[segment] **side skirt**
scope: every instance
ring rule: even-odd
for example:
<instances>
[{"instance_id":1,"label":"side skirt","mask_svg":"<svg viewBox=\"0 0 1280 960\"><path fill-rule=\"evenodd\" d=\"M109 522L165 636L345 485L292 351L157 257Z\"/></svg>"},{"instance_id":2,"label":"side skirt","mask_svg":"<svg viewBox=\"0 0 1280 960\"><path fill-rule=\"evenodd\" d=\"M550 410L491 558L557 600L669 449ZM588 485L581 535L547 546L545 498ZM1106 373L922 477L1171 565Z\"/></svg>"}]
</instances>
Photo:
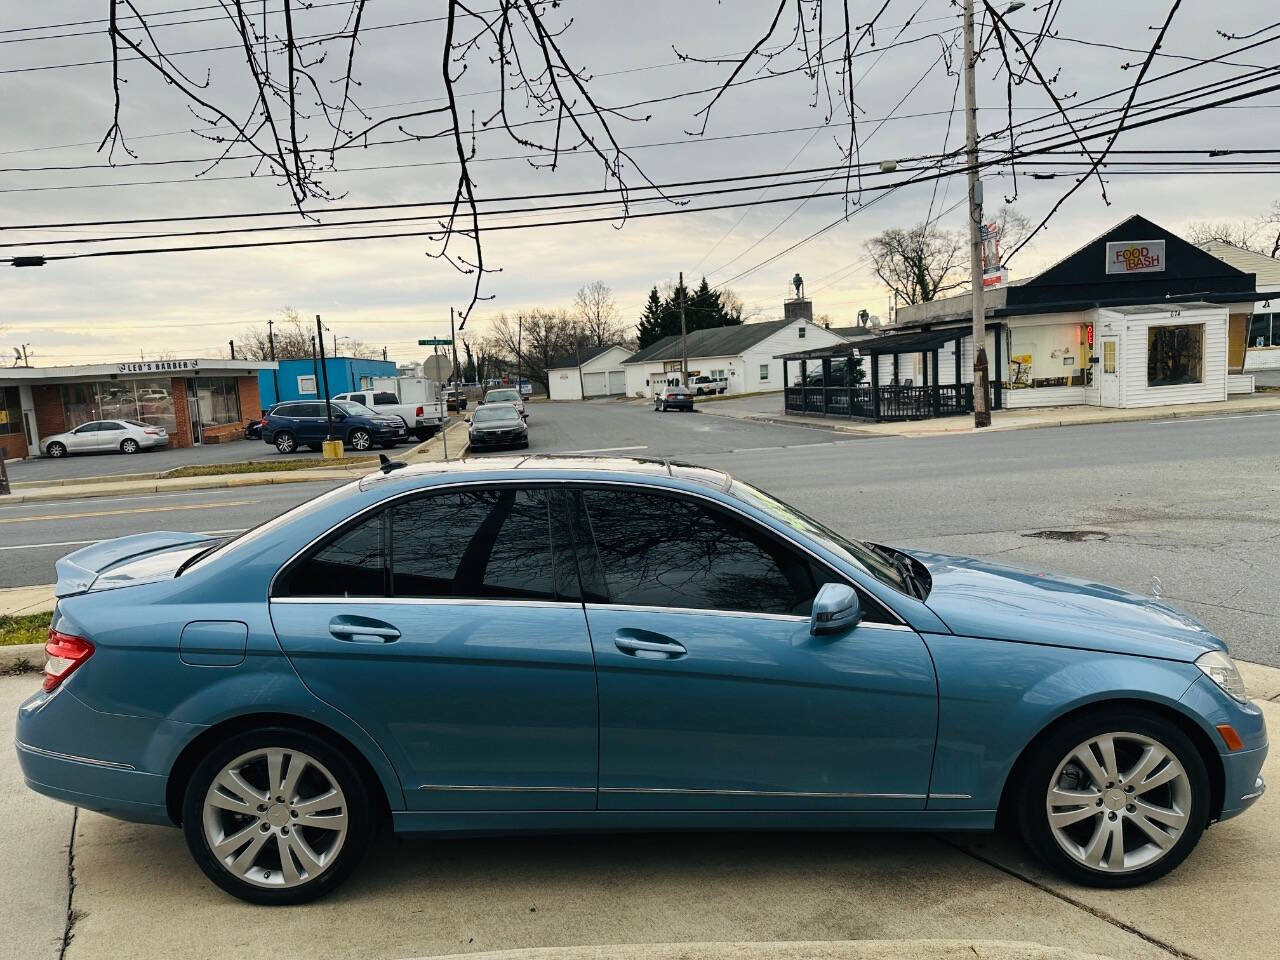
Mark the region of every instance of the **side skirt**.
<instances>
[{"instance_id":1,"label":"side skirt","mask_svg":"<svg viewBox=\"0 0 1280 960\"><path fill-rule=\"evenodd\" d=\"M456 834L483 835L521 833L717 830L807 830L811 831L872 830L908 831L994 830L996 815L995 810L935 811L768 811L731 810L701 811L587 810L577 811L394 811L392 828L399 833Z\"/></svg>"}]
</instances>

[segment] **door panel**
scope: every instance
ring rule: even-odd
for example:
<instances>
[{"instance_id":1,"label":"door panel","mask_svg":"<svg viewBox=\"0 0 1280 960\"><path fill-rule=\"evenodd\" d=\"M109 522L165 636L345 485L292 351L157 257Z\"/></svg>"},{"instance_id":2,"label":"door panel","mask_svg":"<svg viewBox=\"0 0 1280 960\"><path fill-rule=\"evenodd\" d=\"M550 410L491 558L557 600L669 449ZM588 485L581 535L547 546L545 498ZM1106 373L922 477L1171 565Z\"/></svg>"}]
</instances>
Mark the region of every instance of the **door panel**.
<instances>
[{"instance_id":1,"label":"door panel","mask_svg":"<svg viewBox=\"0 0 1280 960\"><path fill-rule=\"evenodd\" d=\"M754 522L691 496L618 489L583 489L573 531L583 553L580 564L598 676L600 707L600 809L923 809L936 733L936 685L931 661L921 638L865 597L865 622L841 635L813 637L808 612L822 583L843 581L839 575Z\"/></svg>"},{"instance_id":2,"label":"door panel","mask_svg":"<svg viewBox=\"0 0 1280 960\"><path fill-rule=\"evenodd\" d=\"M468 486L402 500L337 530L278 576L270 608L280 643L309 689L363 726L380 744L399 773L410 810L551 810L594 809L597 777L598 719L594 661L573 560L561 530L551 528L552 501L560 512L562 499L537 488Z\"/></svg>"},{"instance_id":3,"label":"door panel","mask_svg":"<svg viewBox=\"0 0 1280 960\"><path fill-rule=\"evenodd\" d=\"M770 618L590 605L587 612L597 661L600 703L600 809L923 809L927 792L936 725L936 689L932 665L922 641L914 632L867 623L835 638L810 636L808 618ZM686 654L626 653L614 640L639 629L684 646Z\"/></svg>"},{"instance_id":4,"label":"door panel","mask_svg":"<svg viewBox=\"0 0 1280 960\"><path fill-rule=\"evenodd\" d=\"M282 646L312 693L357 720L382 747L400 775L409 809L592 809L595 804L597 731L595 676L582 605L548 605L477 601L413 602L370 598L340 602L297 598L272 602L271 613ZM333 628L353 624L398 631L398 639L379 638L365 631L345 640Z\"/></svg>"}]
</instances>

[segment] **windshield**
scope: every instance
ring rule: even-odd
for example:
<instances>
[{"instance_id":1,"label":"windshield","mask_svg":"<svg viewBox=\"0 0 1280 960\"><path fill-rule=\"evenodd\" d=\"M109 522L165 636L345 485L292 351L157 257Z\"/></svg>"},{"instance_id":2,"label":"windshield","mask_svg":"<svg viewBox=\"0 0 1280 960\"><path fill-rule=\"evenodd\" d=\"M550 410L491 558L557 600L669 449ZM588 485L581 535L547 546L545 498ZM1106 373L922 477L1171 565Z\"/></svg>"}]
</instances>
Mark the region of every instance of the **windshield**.
<instances>
[{"instance_id":1,"label":"windshield","mask_svg":"<svg viewBox=\"0 0 1280 960\"><path fill-rule=\"evenodd\" d=\"M353 401L343 400L333 400L332 407L349 415L360 416L376 416L375 412L371 409L364 405Z\"/></svg>"},{"instance_id":2,"label":"windshield","mask_svg":"<svg viewBox=\"0 0 1280 960\"><path fill-rule=\"evenodd\" d=\"M912 590L896 567L868 544L862 541L840 535L792 507L756 488L739 480L733 480L729 492L740 500L765 512L864 570L881 582L902 593L911 594Z\"/></svg>"},{"instance_id":3,"label":"windshield","mask_svg":"<svg viewBox=\"0 0 1280 960\"><path fill-rule=\"evenodd\" d=\"M504 389L500 390L493 390L488 393L485 398L486 403L496 402L513 401L518 400L518 392L514 389Z\"/></svg>"},{"instance_id":4,"label":"windshield","mask_svg":"<svg viewBox=\"0 0 1280 960\"><path fill-rule=\"evenodd\" d=\"M481 407L477 411L473 421L477 423L495 421L514 420L520 417L514 406L502 405Z\"/></svg>"}]
</instances>

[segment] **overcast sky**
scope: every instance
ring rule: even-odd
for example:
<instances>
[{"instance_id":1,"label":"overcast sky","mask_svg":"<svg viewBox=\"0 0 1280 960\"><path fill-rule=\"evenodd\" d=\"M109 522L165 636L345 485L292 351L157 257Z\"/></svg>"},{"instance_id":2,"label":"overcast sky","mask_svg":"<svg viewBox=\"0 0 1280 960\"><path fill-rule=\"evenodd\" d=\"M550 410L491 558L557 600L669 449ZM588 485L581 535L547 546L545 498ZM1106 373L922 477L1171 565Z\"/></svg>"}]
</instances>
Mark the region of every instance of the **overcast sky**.
<instances>
[{"instance_id":1,"label":"overcast sky","mask_svg":"<svg viewBox=\"0 0 1280 960\"><path fill-rule=\"evenodd\" d=\"M449 307L467 302L468 280L425 253L422 239L408 238L284 248L69 261L31 269L0 269L0 346L29 343L38 365L158 355L208 356L226 349L227 340L289 306L406 361L418 357L417 338L447 332ZM250 178L248 161L227 161L193 181L200 164L10 173L13 167L101 165L96 146L111 122L110 66L101 63L32 71L25 68L105 60L111 49L100 24L16 33L17 29L105 17L107 0L10 0L0 5L0 221L8 225L284 209L289 192L269 177ZM596 279L609 284L626 319L637 320L650 286L685 275L721 284L838 219L845 203L834 197L641 220L494 233L485 240L487 262L496 267L467 331L482 334L487 317L501 311L569 305L577 288ZM566 0L553 18L574 20L560 41L570 58L595 76L591 90L600 103L623 104L704 88L725 77L729 67L680 62L672 49L710 57L747 50L773 14L774 0ZM812 82L794 75L759 79L729 91L714 110L702 140L693 135L706 94L655 104L647 121L614 121L614 132L653 181L680 181L819 167L839 161L842 127L822 128L825 105L812 107ZM961 23L950 0L892 0L876 38L883 48L919 7L902 40L923 39L859 58L855 71L864 160L934 154L942 147L956 81L937 60L943 46ZM962 177L900 189L816 239L728 284L764 317L778 316L793 273L805 275L816 312L852 324L859 308L886 315L889 294L863 262L865 239L888 226L907 226L955 204L964 194ZM1267 175L1166 175L1149 172L1109 177L1110 207L1102 203L1096 183L1082 187L1010 269L1016 279L1039 269L1134 212L1176 230L1195 219L1235 219L1262 214L1280 192ZM1171 0L1065 2L1038 60L1060 94L1081 101L1132 83L1141 54L1070 42L1065 38L1147 48ZM325 182L346 205L447 199L456 175L448 139L347 151ZM360 101L376 119L411 109L395 104L439 98L440 23L419 23L369 31L355 59ZM140 63L125 64L123 128L139 161L210 157L219 148L189 131L197 125L180 96ZM1278 97L1272 93L1246 105L1204 113L1124 135L1117 148L1239 148L1275 146ZM602 164L586 156L567 157L556 171L531 168L522 147L498 131L477 134L475 176L481 197L599 188ZM1274 21L1274 5L1263 0L1184 0L1153 75L1241 45L1214 33L1248 34ZM210 94L246 113L251 104L236 53L213 51L178 58L195 77L211 76ZM1170 93L1274 63L1277 43L1143 87L1143 97ZM236 41L228 23L215 21L167 27L156 34L169 51L199 50ZM436 16L445 8L440 0L367 0L366 29ZM460 84L462 109L483 118L493 107L493 65L476 56ZM1004 83L991 56L979 70L980 130L993 130L1005 122ZM1019 210L1038 221L1070 183L1019 176ZM0 231L5 240L33 241L20 251L54 253L39 241L154 228ZM1016 91L1015 121L1043 113L1048 99L1028 83ZM340 7L299 12L300 33L324 33ZM214 0L138 0L139 9L166 12ZM1014 188L1007 176L986 180L988 208ZM1030 2L1009 21L1033 31L1043 8ZM881 1L852 0L854 19L865 20ZM949 146L963 143L963 115L954 114ZM762 196L800 196L816 188L782 186ZM214 18L213 10L157 17L157 21ZM944 216L942 227L964 229L962 207ZM708 202L760 198L754 191ZM1123 102L1119 95L1076 114ZM346 56L343 44L332 44L330 59ZM85 36L38 40L34 37L83 32Z\"/></svg>"}]
</instances>

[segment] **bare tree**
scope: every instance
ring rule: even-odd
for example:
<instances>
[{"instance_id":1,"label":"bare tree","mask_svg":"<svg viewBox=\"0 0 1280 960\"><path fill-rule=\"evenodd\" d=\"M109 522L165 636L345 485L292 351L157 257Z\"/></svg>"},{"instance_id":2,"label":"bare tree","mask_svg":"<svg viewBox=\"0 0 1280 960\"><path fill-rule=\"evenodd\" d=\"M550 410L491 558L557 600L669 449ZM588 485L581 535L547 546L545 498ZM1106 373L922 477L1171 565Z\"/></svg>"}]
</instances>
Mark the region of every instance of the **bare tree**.
<instances>
[{"instance_id":1,"label":"bare tree","mask_svg":"<svg viewBox=\"0 0 1280 960\"><path fill-rule=\"evenodd\" d=\"M1272 203L1269 213L1253 219L1243 219L1236 221L1194 221L1188 224L1184 231L1185 238L1195 244L1218 241L1276 259L1280 257L1280 200Z\"/></svg>"},{"instance_id":2,"label":"bare tree","mask_svg":"<svg viewBox=\"0 0 1280 960\"><path fill-rule=\"evenodd\" d=\"M563 308L554 310L540 309L524 311L514 315L500 314L490 323L490 338L498 355L507 360L508 369L518 366L524 376L547 387L547 371L559 357L574 353L576 348L586 345L584 328Z\"/></svg>"},{"instance_id":3,"label":"bare tree","mask_svg":"<svg viewBox=\"0 0 1280 960\"><path fill-rule=\"evenodd\" d=\"M114 110L100 147L113 161L119 151L135 158L122 126L122 105L127 89L121 63L132 60L163 80L206 130L192 132L218 147L210 167L228 160L250 160L253 174L275 177L284 184L300 214L314 219L307 202L337 199L324 180L340 152L388 141L373 137L397 133L406 141L450 140L456 176L452 200L427 234L429 253L472 277L470 296L461 313L460 330L479 299L486 271L481 234L483 217L471 169L477 133L497 129L517 144L546 155L532 165L556 169L563 152L586 153L601 161L606 186L617 187L624 217L629 208L627 175L655 187L616 139L614 125L649 118L596 100L589 75L576 65L564 38L573 21L559 11L560 0L500 0L480 6L447 0L441 17L431 19L442 24L436 87L404 111L376 118L361 103L356 56L372 33L363 20L368 0L346 0L344 22L317 33L300 34L298 16L312 6L305 0L285 0L274 10L261 0L218 0L223 16L216 21L229 31L240 62L229 69L219 57L203 67L191 57L203 51L182 51L181 63L152 28L162 25L155 12L142 12L134 0L107 0ZM459 103L459 80L470 72L481 84L497 88L498 104L486 117L467 116Z\"/></svg>"},{"instance_id":4,"label":"bare tree","mask_svg":"<svg viewBox=\"0 0 1280 960\"><path fill-rule=\"evenodd\" d=\"M626 338L624 326L619 317L619 312L610 287L597 279L577 290L573 309L587 343L594 346L612 345L623 342Z\"/></svg>"},{"instance_id":5,"label":"bare tree","mask_svg":"<svg viewBox=\"0 0 1280 960\"><path fill-rule=\"evenodd\" d=\"M966 282L964 271L967 239L958 232L946 231L922 223L908 229L891 228L867 241L865 247L874 271L899 301L909 304L928 302L945 292L962 287Z\"/></svg>"},{"instance_id":6,"label":"bare tree","mask_svg":"<svg viewBox=\"0 0 1280 960\"><path fill-rule=\"evenodd\" d=\"M310 358L312 354L312 330L304 322L298 311L292 307L284 307L281 312L281 318L275 321L271 329L275 342L274 357L279 360ZM238 354L249 360L270 360L273 355L269 339L269 329L265 324L245 329L236 341Z\"/></svg>"}]
</instances>

